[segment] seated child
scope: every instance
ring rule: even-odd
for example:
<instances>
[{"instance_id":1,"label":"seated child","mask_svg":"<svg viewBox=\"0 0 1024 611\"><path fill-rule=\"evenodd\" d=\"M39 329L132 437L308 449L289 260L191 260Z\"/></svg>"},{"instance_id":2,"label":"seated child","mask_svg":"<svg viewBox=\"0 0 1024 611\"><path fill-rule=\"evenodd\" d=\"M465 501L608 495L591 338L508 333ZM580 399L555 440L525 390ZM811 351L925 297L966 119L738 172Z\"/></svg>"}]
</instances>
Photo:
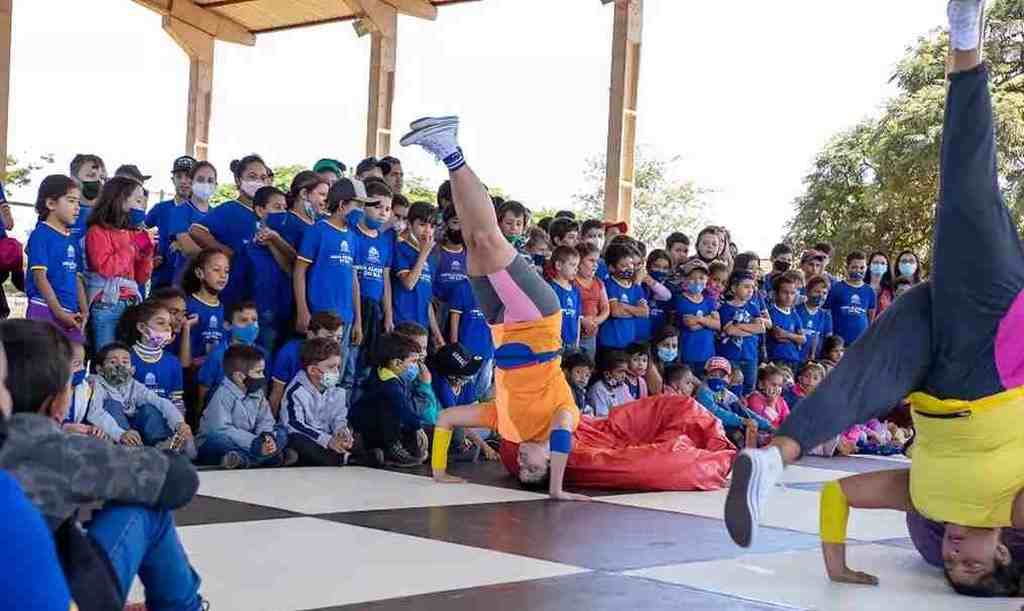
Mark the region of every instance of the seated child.
<instances>
[{"instance_id":1,"label":"seated child","mask_svg":"<svg viewBox=\"0 0 1024 611\"><path fill-rule=\"evenodd\" d=\"M845 342L841 336L837 335L830 335L824 339L822 347L822 357L819 362L826 368L826 374L837 365L844 355L845 349Z\"/></svg>"},{"instance_id":2,"label":"seated child","mask_svg":"<svg viewBox=\"0 0 1024 611\"><path fill-rule=\"evenodd\" d=\"M134 378L161 397L170 400L183 415L185 408L183 397L183 368L177 356L164 349L172 342L173 334L170 314L166 307L158 303L149 301L130 307L125 311L117 325L117 338L131 348L131 358L134 371Z\"/></svg>"},{"instance_id":3,"label":"seated child","mask_svg":"<svg viewBox=\"0 0 1024 611\"><path fill-rule=\"evenodd\" d=\"M124 344L113 342L99 351L94 367L99 375L95 376L91 406L96 406L106 411L112 417L113 427L104 431L110 438L122 444L132 446L150 446L184 453L194 460L196 452L191 429L184 421L183 415L171 401L163 398L133 378L134 369L131 364L130 349Z\"/></svg>"},{"instance_id":4,"label":"seated child","mask_svg":"<svg viewBox=\"0 0 1024 611\"><path fill-rule=\"evenodd\" d=\"M748 398L748 409L760 415L770 422L773 428L778 428L789 415L790 409L782 395L782 389L785 383L783 371L777 366L770 364L766 364L759 369L758 373L757 388Z\"/></svg>"},{"instance_id":5,"label":"seated child","mask_svg":"<svg viewBox=\"0 0 1024 611\"><path fill-rule=\"evenodd\" d=\"M723 357L712 357L706 364L704 385L698 388L696 397L701 404L715 415L722 423L728 437L739 447L745 447L752 444L761 445L761 441L767 442L767 439L774 430L770 422L745 407L737 396L727 387L733 370L728 360Z\"/></svg>"},{"instance_id":6,"label":"seated child","mask_svg":"<svg viewBox=\"0 0 1024 611\"><path fill-rule=\"evenodd\" d=\"M61 426L65 432L86 435L104 439L108 438L105 430L113 430L116 425L110 415L103 409L91 409L92 384L87 381L85 364L86 360L84 344L76 342L71 342L71 368L72 374L70 398L68 407Z\"/></svg>"},{"instance_id":7,"label":"seated child","mask_svg":"<svg viewBox=\"0 0 1024 611\"><path fill-rule=\"evenodd\" d=\"M824 378L825 374L825 370L823 366L816 362L811 361L804 364L798 371L797 379L793 385L788 387L783 391L783 395L787 403L791 410L796 408L800 401L810 393Z\"/></svg>"},{"instance_id":8,"label":"seated child","mask_svg":"<svg viewBox=\"0 0 1024 611\"><path fill-rule=\"evenodd\" d=\"M747 401L743 392L745 387L744 382L745 380L743 371L738 368L733 369L728 381L728 388L737 398L739 402L743 407L747 407Z\"/></svg>"},{"instance_id":9,"label":"seated child","mask_svg":"<svg viewBox=\"0 0 1024 611\"><path fill-rule=\"evenodd\" d=\"M442 409L478 403L473 380L483 363L482 357L471 354L460 343L444 345L430 360L435 394ZM499 460L499 455L484 440L476 429L464 429L460 427L454 430L449 453L451 460L467 462L473 462L482 452L487 460Z\"/></svg>"},{"instance_id":10,"label":"seated child","mask_svg":"<svg viewBox=\"0 0 1024 611\"><path fill-rule=\"evenodd\" d=\"M299 464L309 466L340 466L348 464L354 443L354 437L348 425L348 413L345 390L339 386L341 371L341 352L339 343L332 338L318 337L304 341L300 354L303 368L295 376L286 389L282 404L281 421L287 427L289 446L297 452Z\"/></svg>"},{"instance_id":11,"label":"seated child","mask_svg":"<svg viewBox=\"0 0 1024 611\"><path fill-rule=\"evenodd\" d=\"M594 408L591 415L601 418L607 417L612 410L624 404L634 400L626 384L626 380L630 363L630 359L625 352L613 350L603 354L599 375L588 391L588 403Z\"/></svg>"},{"instance_id":12,"label":"seated child","mask_svg":"<svg viewBox=\"0 0 1024 611\"><path fill-rule=\"evenodd\" d=\"M227 340L208 353L198 373L199 391L198 398L200 407L206 404L207 395L217 387L225 377L223 363L225 354L228 348L233 345L244 345L255 346L259 331L259 316L256 303L249 301L243 301L231 305L228 310L223 324L227 336ZM262 356L266 358L262 348L257 347Z\"/></svg>"},{"instance_id":13,"label":"seated child","mask_svg":"<svg viewBox=\"0 0 1024 611\"><path fill-rule=\"evenodd\" d=\"M251 345L233 345L224 353L223 360L225 379L214 392L202 416L196 442L198 446L198 463L209 465L218 465L226 469L287 466L295 463L299 459L295 451L286 447L288 442L287 430L282 426L276 425L265 395L265 362L261 352Z\"/></svg>"},{"instance_id":14,"label":"seated child","mask_svg":"<svg viewBox=\"0 0 1024 611\"><path fill-rule=\"evenodd\" d=\"M574 352L564 357L562 361L562 368L573 394L577 407L581 413L593 415L594 411L593 406L588 402L587 387L594 368L593 362L586 352Z\"/></svg>"},{"instance_id":15,"label":"seated child","mask_svg":"<svg viewBox=\"0 0 1024 611\"><path fill-rule=\"evenodd\" d=\"M412 399L411 385L420 375L421 349L419 343L392 332L381 338L375 363L376 367L364 384L361 395L352 405L350 419L372 461L378 464L406 468L422 464L428 456L428 441ZM404 442L413 439L419 453L415 456L406 449Z\"/></svg>"},{"instance_id":16,"label":"seated child","mask_svg":"<svg viewBox=\"0 0 1024 611\"><path fill-rule=\"evenodd\" d=\"M625 384L632 399L637 400L649 396L646 378L650 361L650 345L645 342L633 342L626 347L625 352L629 359L629 365L626 373Z\"/></svg>"},{"instance_id":17,"label":"seated child","mask_svg":"<svg viewBox=\"0 0 1024 611\"><path fill-rule=\"evenodd\" d=\"M273 411L276 415L279 410L285 389L296 375L303 369L300 354L302 344L306 340L320 337L334 339L340 346L343 334L343 321L336 313L329 311L321 311L312 314L304 339L295 338L289 341L279 350L275 357L272 372L272 387L269 399Z\"/></svg>"},{"instance_id":18,"label":"seated child","mask_svg":"<svg viewBox=\"0 0 1024 611\"><path fill-rule=\"evenodd\" d=\"M677 396L694 397L696 391L699 386L699 381L693 374L689 366L675 363L669 365L665 368L663 394Z\"/></svg>"},{"instance_id":19,"label":"seated child","mask_svg":"<svg viewBox=\"0 0 1024 611\"><path fill-rule=\"evenodd\" d=\"M422 423L432 426L436 423L439 412L441 408L433 389L431 372L426 364L426 360L428 352L428 332L426 328L412 321L406 321L395 325L394 333L412 340L418 347L419 351L417 365L419 374L411 385L412 398L415 412L420 419Z\"/></svg>"}]
</instances>

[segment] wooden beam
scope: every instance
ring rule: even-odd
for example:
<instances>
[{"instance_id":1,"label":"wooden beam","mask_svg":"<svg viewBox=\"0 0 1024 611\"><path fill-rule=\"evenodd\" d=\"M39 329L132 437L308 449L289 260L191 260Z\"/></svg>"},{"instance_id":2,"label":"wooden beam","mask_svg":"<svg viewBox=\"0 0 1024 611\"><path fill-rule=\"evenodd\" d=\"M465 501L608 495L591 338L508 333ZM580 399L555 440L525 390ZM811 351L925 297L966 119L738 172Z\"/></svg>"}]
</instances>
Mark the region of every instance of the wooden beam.
<instances>
[{"instance_id":1,"label":"wooden beam","mask_svg":"<svg viewBox=\"0 0 1024 611\"><path fill-rule=\"evenodd\" d=\"M206 2L198 5L205 9L210 9L241 4L245 4L259 1L257 0L216 0L212 2Z\"/></svg>"},{"instance_id":2,"label":"wooden beam","mask_svg":"<svg viewBox=\"0 0 1024 611\"><path fill-rule=\"evenodd\" d=\"M367 119L367 156L386 156L390 151L396 65L397 35L397 10L388 6L390 15L378 15L377 19L384 19L382 30L371 33L371 47L368 114ZM390 36L383 33L390 32Z\"/></svg>"},{"instance_id":3,"label":"wooden beam","mask_svg":"<svg viewBox=\"0 0 1024 611\"><path fill-rule=\"evenodd\" d=\"M166 15L163 19L163 28L185 52L190 62L186 133L186 153L200 160L208 159L208 148L212 98L214 54L214 37L184 22Z\"/></svg>"},{"instance_id":4,"label":"wooden beam","mask_svg":"<svg viewBox=\"0 0 1024 611\"><path fill-rule=\"evenodd\" d=\"M434 21L437 17L437 7L428 0L385 0L383 1L395 8L400 13L411 16Z\"/></svg>"},{"instance_id":5,"label":"wooden beam","mask_svg":"<svg viewBox=\"0 0 1024 611\"><path fill-rule=\"evenodd\" d=\"M604 216L607 221L631 221L635 172L636 137L638 90L642 38L643 0L615 0L611 71L609 122Z\"/></svg>"},{"instance_id":6,"label":"wooden beam","mask_svg":"<svg viewBox=\"0 0 1024 611\"><path fill-rule=\"evenodd\" d=\"M166 17L172 17L219 40L250 46L255 45L255 34L237 22L196 4L190 0L132 0L135 2Z\"/></svg>"},{"instance_id":7,"label":"wooden beam","mask_svg":"<svg viewBox=\"0 0 1024 611\"><path fill-rule=\"evenodd\" d=\"M0 0L0 181L6 178L8 143L9 109L12 35L13 0Z\"/></svg>"},{"instance_id":8,"label":"wooden beam","mask_svg":"<svg viewBox=\"0 0 1024 611\"><path fill-rule=\"evenodd\" d=\"M397 22L396 17L397 13L394 7L384 3L380 0L344 0L353 11L363 16L371 31L379 33L388 38L394 38Z\"/></svg>"}]
</instances>

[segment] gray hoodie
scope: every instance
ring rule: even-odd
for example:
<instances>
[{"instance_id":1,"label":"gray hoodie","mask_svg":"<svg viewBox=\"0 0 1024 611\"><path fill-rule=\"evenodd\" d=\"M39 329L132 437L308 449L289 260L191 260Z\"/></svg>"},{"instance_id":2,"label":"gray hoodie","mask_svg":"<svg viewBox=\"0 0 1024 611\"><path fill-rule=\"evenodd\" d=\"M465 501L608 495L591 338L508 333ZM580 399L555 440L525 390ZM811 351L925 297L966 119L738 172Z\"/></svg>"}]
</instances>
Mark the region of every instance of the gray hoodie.
<instances>
[{"instance_id":1,"label":"gray hoodie","mask_svg":"<svg viewBox=\"0 0 1024 611\"><path fill-rule=\"evenodd\" d=\"M98 409L105 411L105 404L108 398L123 405L126 415L133 413L137 406L146 405L151 405L159 410L163 415L169 427L172 431L176 430L184 421L183 415L171 401L160 396L140 382L133 379L119 387L111 386L102 376L94 375L89 377L89 382L93 384L93 393L90 404L90 412ZM115 441L119 441L126 430L116 423L112 417L108 419L101 419L94 424Z\"/></svg>"}]
</instances>

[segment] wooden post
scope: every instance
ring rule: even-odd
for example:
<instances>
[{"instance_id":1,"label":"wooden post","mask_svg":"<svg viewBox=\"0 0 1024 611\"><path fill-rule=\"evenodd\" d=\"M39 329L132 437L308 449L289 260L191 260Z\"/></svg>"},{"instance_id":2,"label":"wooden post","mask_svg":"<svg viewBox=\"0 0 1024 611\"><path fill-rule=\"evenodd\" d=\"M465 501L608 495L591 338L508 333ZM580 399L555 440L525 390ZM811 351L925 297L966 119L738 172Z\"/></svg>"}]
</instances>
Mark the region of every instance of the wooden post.
<instances>
[{"instance_id":1,"label":"wooden post","mask_svg":"<svg viewBox=\"0 0 1024 611\"><path fill-rule=\"evenodd\" d=\"M604 216L607 221L631 221L635 172L636 135L638 90L642 38L643 0L615 0L611 71L609 122Z\"/></svg>"},{"instance_id":2,"label":"wooden post","mask_svg":"<svg viewBox=\"0 0 1024 611\"><path fill-rule=\"evenodd\" d=\"M9 105L11 61L12 33L13 0L0 0L0 181L6 178L8 146Z\"/></svg>"},{"instance_id":3,"label":"wooden post","mask_svg":"<svg viewBox=\"0 0 1024 611\"><path fill-rule=\"evenodd\" d=\"M397 34L397 11L393 8L385 5L372 19L374 29L372 33L369 84L369 97L367 123L367 157L381 157L390 153L396 62Z\"/></svg>"},{"instance_id":4,"label":"wooden post","mask_svg":"<svg viewBox=\"0 0 1024 611\"><path fill-rule=\"evenodd\" d=\"M206 160L208 156L208 147L213 83L214 37L209 34L173 17L163 16L163 28L185 52L190 62L186 138L186 147L185 152L199 160Z\"/></svg>"}]
</instances>

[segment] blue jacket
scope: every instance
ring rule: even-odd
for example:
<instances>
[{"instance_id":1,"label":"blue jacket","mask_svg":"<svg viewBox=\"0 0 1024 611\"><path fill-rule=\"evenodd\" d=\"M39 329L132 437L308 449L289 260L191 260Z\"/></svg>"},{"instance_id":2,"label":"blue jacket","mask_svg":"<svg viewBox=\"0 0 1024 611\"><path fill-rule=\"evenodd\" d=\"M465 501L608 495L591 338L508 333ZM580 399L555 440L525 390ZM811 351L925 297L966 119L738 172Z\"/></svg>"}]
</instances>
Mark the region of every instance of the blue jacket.
<instances>
[{"instance_id":1,"label":"blue jacket","mask_svg":"<svg viewBox=\"0 0 1024 611\"><path fill-rule=\"evenodd\" d=\"M357 420L362 410L380 409L386 406L393 410L395 414L400 420L403 430L416 430L421 428L422 424L414 404L410 385L406 385L400 378L389 369L379 367L365 382L359 399L351 408L350 419Z\"/></svg>"}]
</instances>

